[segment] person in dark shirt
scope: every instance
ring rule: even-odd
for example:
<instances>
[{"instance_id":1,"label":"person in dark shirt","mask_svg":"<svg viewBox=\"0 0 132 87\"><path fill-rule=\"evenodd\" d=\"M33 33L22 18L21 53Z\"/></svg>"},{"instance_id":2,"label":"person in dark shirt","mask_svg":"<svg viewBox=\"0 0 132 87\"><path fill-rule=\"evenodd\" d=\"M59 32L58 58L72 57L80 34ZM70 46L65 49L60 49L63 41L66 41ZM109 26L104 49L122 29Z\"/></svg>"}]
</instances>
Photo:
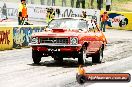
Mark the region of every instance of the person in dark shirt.
<instances>
[{"instance_id":1,"label":"person in dark shirt","mask_svg":"<svg viewBox=\"0 0 132 87\"><path fill-rule=\"evenodd\" d=\"M101 6L102 0L97 0L97 9L101 10Z\"/></svg>"},{"instance_id":2,"label":"person in dark shirt","mask_svg":"<svg viewBox=\"0 0 132 87\"><path fill-rule=\"evenodd\" d=\"M74 0L71 0L71 6L73 9L74 5Z\"/></svg>"},{"instance_id":3,"label":"person in dark shirt","mask_svg":"<svg viewBox=\"0 0 132 87\"><path fill-rule=\"evenodd\" d=\"M85 0L81 0L82 6L82 8L85 8Z\"/></svg>"}]
</instances>

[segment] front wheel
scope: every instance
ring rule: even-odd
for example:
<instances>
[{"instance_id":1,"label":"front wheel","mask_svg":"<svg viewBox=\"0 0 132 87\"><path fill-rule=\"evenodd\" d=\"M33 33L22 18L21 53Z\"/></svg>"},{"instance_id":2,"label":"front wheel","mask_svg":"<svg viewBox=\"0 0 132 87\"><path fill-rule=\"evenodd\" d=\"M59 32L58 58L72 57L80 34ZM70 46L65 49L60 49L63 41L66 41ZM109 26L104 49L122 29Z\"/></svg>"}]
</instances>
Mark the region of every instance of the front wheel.
<instances>
[{"instance_id":1,"label":"front wheel","mask_svg":"<svg viewBox=\"0 0 132 87\"><path fill-rule=\"evenodd\" d=\"M100 49L92 58L92 63L101 63L101 61L103 58L103 49L101 47Z\"/></svg>"},{"instance_id":2,"label":"front wheel","mask_svg":"<svg viewBox=\"0 0 132 87\"><path fill-rule=\"evenodd\" d=\"M39 64L41 60L41 53L35 50L32 50L32 56L34 64Z\"/></svg>"},{"instance_id":3,"label":"front wheel","mask_svg":"<svg viewBox=\"0 0 132 87\"><path fill-rule=\"evenodd\" d=\"M63 58L58 56L55 56L54 59L56 62L63 62Z\"/></svg>"}]
</instances>

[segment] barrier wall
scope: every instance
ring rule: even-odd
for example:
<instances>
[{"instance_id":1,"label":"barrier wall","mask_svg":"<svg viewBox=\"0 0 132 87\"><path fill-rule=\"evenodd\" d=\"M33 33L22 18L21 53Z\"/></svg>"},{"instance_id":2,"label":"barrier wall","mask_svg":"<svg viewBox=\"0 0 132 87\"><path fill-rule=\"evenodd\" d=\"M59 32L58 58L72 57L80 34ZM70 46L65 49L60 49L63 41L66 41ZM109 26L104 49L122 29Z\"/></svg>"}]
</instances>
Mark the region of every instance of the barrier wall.
<instances>
[{"instance_id":1,"label":"barrier wall","mask_svg":"<svg viewBox=\"0 0 132 87\"><path fill-rule=\"evenodd\" d=\"M82 11L85 10L87 15L89 15L91 18L91 16L96 19L98 24L99 24L100 14L100 10L92 9L85 9L79 8L63 7L49 6L41 5L31 4L27 4L28 15L29 21L44 21L46 18L47 10L46 8L52 7L54 9L55 13L55 18L62 17L80 17L81 14L82 16ZM18 5L19 5L18 3L14 3L4 2L0 1L0 16L4 18L5 17L6 17L7 15L8 19L13 19L11 18L16 19L17 19L18 13ZM5 5L7 10L4 12L2 12L3 6ZM60 12L58 13L57 9L59 8Z\"/></svg>"},{"instance_id":2,"label":"barrier wall","mask_svg":"<svg viewBox=\"0 0 132 87\"><path fill-rule=\"evenodd\" d=\"M38 32L42 32L44 30L44 26L17 26L15 27L0 27L0 50L6 50L14 48L19 48L28 46L29 42L31 41L31 37L32 33Z\"/></svg>"},{"instance_id":3,"label":"barrier wall","mask_svg":"<svg viewBox=\"0 0 132 87\"><path fill-rule=\"evenodd\" d=\"M3 50L12 49L13 45L13 28L11 27L0 27L0 50Z\"/></svg>"},{"instance_id":4,"label":"barrier wall","mask_svg":"<svg viewBox=\"0 0 132 87\"><path fill-rule=\"evenodd\" d=\"M38 32L42 32L44 29L44 27L13 27L13 48L16 48L28 46L29 42L30 42L32 33Z\"/></svg>"},{"instance_id":5,"label":"barrier wall","mask_svg":"<svg viewBox=\"0 0 132 87\"><path fill-rule=\"evenodd\" d=\"M132 30L132 12L116 12L110 11L109 13L108 11L109 18L107 22L107 23L108 27L107 25L108 28L119 29ZM101 13L102 13L102 12L101 11Z\"/></svg>"}]
</instances>

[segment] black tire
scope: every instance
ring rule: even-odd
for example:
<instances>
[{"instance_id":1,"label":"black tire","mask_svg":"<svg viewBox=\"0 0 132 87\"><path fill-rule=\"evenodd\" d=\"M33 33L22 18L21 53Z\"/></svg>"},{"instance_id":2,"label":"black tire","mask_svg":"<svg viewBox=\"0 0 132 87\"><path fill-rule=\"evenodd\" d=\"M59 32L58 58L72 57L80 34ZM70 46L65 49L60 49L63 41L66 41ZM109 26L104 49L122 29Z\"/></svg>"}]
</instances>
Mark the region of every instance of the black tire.
<instances>
[{"instance_id":1,"label":"black tire","mask_svg":"<svg viewBox=\"0 0 132 87\"><path fill-rule=\"evenodd\" d=\"M34 64L39 64L41 60L41 53L35 50L32 50L32 56Z\"/></svg>"},{"instance_id":2,"label":"black tire","mask_svg":"<svg viewBox=\"0 0 132 87\"><path fill-rule=\"evenodd\" d=\"M56 62L63 62L63 58L58 56L55 56L54 59Z\"/></svg>"},{"instance_id":3,"label":"black tire","mask_svg":"<svg viewBox=\"0 0 132 87\"><path fill-rule=\"evenodd\" d=\"M92 59L92 63L101 63L101 61L103 58L103 49L101 47L100 50L94 55L93 55Z\"/></svg>"},{"instance_id":4,"label":"black tire","mask_svg":"<svg viewBox=\"0 0 132 87\"><path fill-rule=\"evenodd\" d=\"M82 48L79 54L78 60L78 64L83 65L85 65L86 61L86 49L84 48L83 50Z\"/></svg>"}]
</instances>

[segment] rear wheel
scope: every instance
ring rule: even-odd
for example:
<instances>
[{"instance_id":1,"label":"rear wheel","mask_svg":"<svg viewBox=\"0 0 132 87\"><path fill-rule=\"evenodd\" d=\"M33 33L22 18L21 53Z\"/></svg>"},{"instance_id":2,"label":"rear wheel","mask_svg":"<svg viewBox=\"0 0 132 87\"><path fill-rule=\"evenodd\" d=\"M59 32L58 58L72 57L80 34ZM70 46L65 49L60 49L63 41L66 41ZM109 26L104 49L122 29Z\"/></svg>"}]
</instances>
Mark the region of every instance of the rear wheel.
<instances>
[{"instance_id":1,"label":"rear wheel","mask_svg":"<svg viewBox=\"0 0 132 87\"><path fill-rule=\"evenodd\" d=\"M32 56L34 64L39 64L41 60L41 53L39 51L33 50L32 51Z\"/></svg>"},{"instance_id":2,"label":"rear wheel","mask_svg":"<svg viewBox=\"0 0 132 87\"><path fill-rule=\"evenodd\" d=\"M101 62L103 58L103 49L101 47L100 50L96 53L98 54L95 54L92 58L92 63L101 63Z\"/></svg>"},{"instance_id":3,"label":"rear wheel","mask_svg":"<svg viewBox=\"0 0 132 87\"><path fill-rule=\"evenodd\" d=\"M79 55L78 60L78 64L80 64L85 65L86 61L86 47L83 47L80 52Z\"/></svg>"}]
</instances>

